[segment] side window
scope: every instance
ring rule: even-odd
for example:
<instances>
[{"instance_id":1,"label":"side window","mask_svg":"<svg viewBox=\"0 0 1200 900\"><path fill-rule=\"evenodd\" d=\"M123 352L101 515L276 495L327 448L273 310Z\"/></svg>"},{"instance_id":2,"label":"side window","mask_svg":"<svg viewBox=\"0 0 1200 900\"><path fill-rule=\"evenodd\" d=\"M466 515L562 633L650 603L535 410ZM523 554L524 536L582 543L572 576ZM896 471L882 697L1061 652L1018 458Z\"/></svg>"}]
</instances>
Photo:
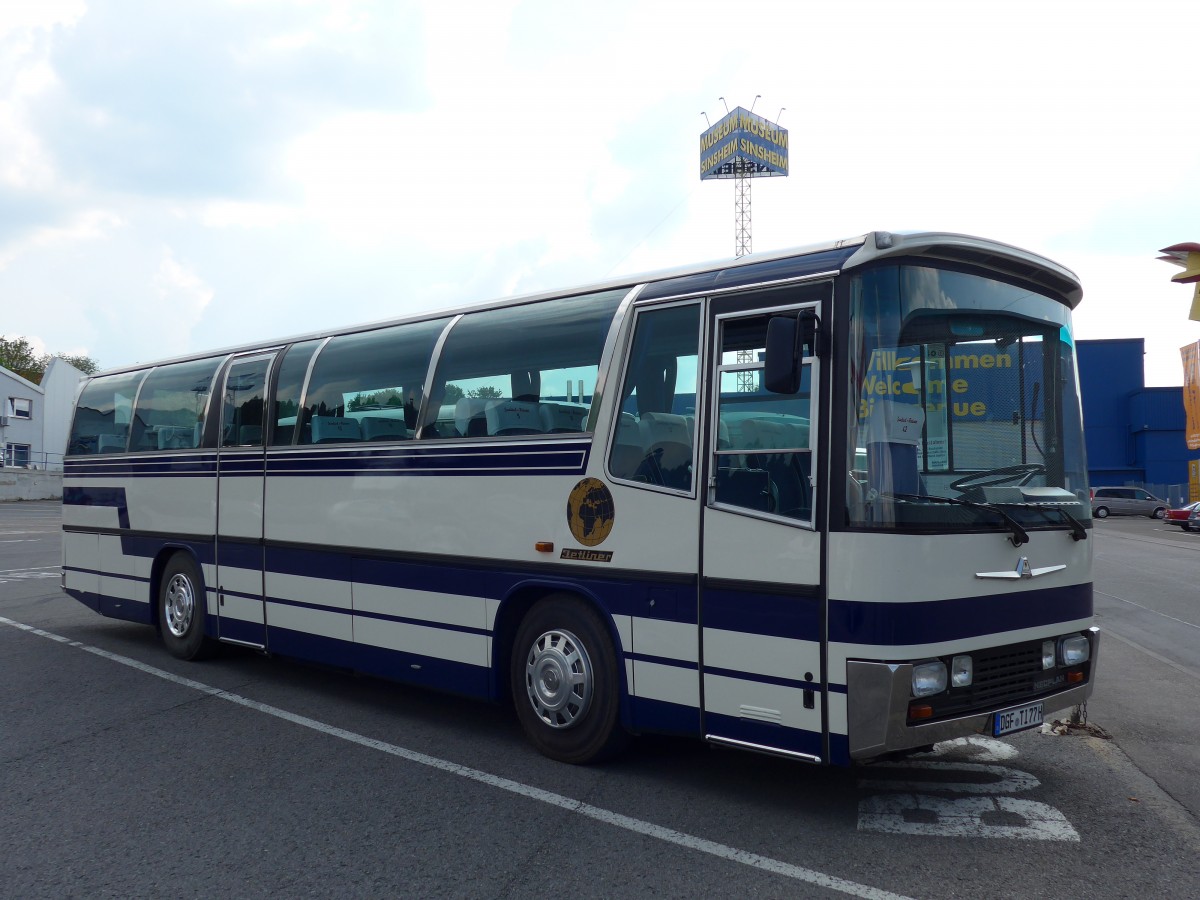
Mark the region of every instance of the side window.
<instances>
[{"instance_id":1,"label":"side window","mask_svg":"<svg viewBox=\"0 0 1200 900\"><path fill-rule=\"evenodd\" d=\"M272 446L292 445L299 413L302 391L310 360L321 341L314 340L292 345L286 351L280 369L275 395L275 421L270 441Z\"/></svg>"},{"instance_id":2,"label":"side window","mask_svg":"<svg viewBox=\"0 0 1200 900\"><path fill-rule=\"evenodd\" d=\"M263 430L265 409L266 383L272 356L235 361L231 366L225 378L221 422L221 446L226 447L261 447L263 443Z\"/></svg>"},{"instance_id":3,"label":"side window","mask_svg":"<svg viewBox=\"0 0 1200 900\"><path fill-rule=\"evenodd\" d=\"M715 448L716 502L804 521L812 519L812 388L813 376L811 360L805 360L799 390L794 394L768 393L762 386L768 314L721 320L715 421L717 425Z\"/></svg>"},{"instance_id":4,"label":"side window","mask_svg":"<svg viewBox=\"0 0 1200 900\"><path fill-rule=\"evenodd\" d=\"M441 354L422 437L447 439L584 432L591 406L600 359L613 317L626 291L620 290L467 314L450 331Z\"/></svg>"},{"instance_id":5,"label":"side window","mask_svg":"<svg viewBox=\"0 0 1200 900\"><path fill-rule=\"evenodd\" d=\"M9 397L9 415L15 418L22 419L32 419L32 401L29 399Z\"/></svg>"},{"instance_id":6,"label":"side window","mask_svg":"<svg viewBox=\"0 0 1200 900\"><path fill-rule=\"evenodd\" d=\"M690 492L693 482L693 456L697 386L697 367L701 317L701 304L693 304L640 311L637 317L633 342L622 388L620 409L609 459L609 472L613 477Z\"/></svg>"},{"instance_id":7,"label":"side window","mask_svg":"<svg viewBox=\"0 0 1200 900\"><path fill-rule=\"evenodd\" d=\"M447 320L442 319L335 337L324 348L316 359L300 415L299 444L315 444L407 440L413 437L426 376L434 348Z\"/></svg>"},{"instance_id":8,"label":"side window","mask_svg":"<svg viewBox=\"0 0 1200 900\"><path fill-rule=\"evenodd\" d=\"M207 359L158 367L147 376L139 394L131 425L129 452L195 448L201 446L204 420L214 375L220 359Z\"/></svg>"},{"instance_id":9,"label":"side window","mask_svg":"<svg viewBox=\"0 0 1200 900\"><path fill-rule=\"evenodd\" d=\"M104 376L90 380L80 395L75 413L67 451L67 455L87 455L125 452L134 401L138 388L146 374L145 370L129 373Z\"/></svg>"}]
</instances>

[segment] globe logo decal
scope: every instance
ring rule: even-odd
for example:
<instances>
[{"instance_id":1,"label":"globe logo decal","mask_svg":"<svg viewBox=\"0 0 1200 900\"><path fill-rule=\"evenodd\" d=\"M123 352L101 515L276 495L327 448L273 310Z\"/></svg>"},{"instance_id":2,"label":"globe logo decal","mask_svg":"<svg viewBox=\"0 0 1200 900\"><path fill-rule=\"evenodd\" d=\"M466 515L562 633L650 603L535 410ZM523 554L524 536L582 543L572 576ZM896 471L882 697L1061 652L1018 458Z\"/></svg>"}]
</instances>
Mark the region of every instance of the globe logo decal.
<instances>
[{"instance_id":1,"label":"globe logo decal","mask_svg":"<svg viewBox=\"0 0 1200 900\"><path fill-rule=\"evenodd\" d=\"M598 479L589 477L578 482L570 493L567 505L567 520L571 533L579 543L589 547L595 546L603 542L611 532L615 518L614 500L607 486Z\"/></svg>"}]
</instances>

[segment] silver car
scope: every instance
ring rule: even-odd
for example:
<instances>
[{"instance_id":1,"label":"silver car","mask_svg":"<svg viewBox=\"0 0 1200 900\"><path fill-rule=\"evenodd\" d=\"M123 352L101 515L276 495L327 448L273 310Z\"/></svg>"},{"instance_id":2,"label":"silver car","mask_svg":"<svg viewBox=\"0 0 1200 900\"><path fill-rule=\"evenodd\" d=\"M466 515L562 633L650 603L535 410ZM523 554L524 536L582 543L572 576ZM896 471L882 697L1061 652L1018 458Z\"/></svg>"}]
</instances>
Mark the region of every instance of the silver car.
<instances>
[{"instance_id":1,"label":"silver car","mask_svg":"<svg viewBox=\"0 0 1200 900\"><path fill-rule=\"evenodd\" d=\"M1142 515L1161 520L1170 504L1143 489L1130 487L1106 487L1093 489L1091 501L1092 514L1093 518L1104 518L1110 515Z\"/></svg>"}]
</instances>

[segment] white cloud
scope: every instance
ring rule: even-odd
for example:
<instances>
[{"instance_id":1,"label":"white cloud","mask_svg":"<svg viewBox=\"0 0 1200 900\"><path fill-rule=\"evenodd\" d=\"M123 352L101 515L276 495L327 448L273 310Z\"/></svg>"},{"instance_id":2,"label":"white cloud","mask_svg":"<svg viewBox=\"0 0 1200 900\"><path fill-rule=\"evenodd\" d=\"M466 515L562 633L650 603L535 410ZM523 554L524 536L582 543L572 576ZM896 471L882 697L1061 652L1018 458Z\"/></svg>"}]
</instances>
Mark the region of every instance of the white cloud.
<instances>
[{"instance_id":1,"label":"white cloud","mask_svg":"<svg viewBox=\"0 0 1200 900\"><path fill-rule=\"evenodd\" d=\"M181 315L185 320L198 318L213 298L214 292L196 273L176 260L170 250L164 250L163 255L154 280L154 286L158 297L173 315Z\"/></svg>"},{"instance_id":2,"label":"white cloud","mask_svg":"<svg viewBox=\"0 0 1200 900\"><path fill-rule=\"evenodd\" d=\"M67 246L74 243L98 240L124 224L118 215L108 210L81 210L71 216L69 221L60 226L36 228L22 239L0 250L0 272L26 254L42 254L46 251Z\"/></svg>"},{"instance_id":3,"label":"white cloud","mask_svg":"<svg viewBox=\"0 0 1200 900\"><path fill-rule=\"evenodd\" d=\"M792 174L753 184L754 247L761 251L848 236L876 228L960 230L1027 246L1079 270L1087 293L1078 315L1080 337L1147 335L1149 383L1174 380L1156 367L1187 340L1186 294L1152 258L1161 245L1192 238L1200 186L1200 154L1178 99L1195 66L1187 29L1162 26L1191 16L1191 4L1147 0L1136 8L1094 3L1084 16L1072 5L1017 0L1001 8L948 2L860 3L855 9L763 0L748 26L731 24L728 2L649 3L620 0L589 8L548 2L318 3L242 0L191 6L185 21L170 3L5 3L0 12L0 295L18 300L9 322L55 346L88 346L107 365L545 288L732 255L733 185L697 181L701 112L751 104L790 129Z\"/></svg>"}]
</instances>

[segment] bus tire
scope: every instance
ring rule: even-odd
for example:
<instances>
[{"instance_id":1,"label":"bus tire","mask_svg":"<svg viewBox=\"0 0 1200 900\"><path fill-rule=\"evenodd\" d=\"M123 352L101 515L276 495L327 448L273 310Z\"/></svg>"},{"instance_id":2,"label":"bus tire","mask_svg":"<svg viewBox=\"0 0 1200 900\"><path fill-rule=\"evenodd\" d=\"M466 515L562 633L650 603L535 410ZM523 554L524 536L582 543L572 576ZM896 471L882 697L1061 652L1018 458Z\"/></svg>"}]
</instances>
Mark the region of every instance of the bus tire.
<instances>
[{"instance_id":1,"label":"bus tire","mask_svg":"<svg viewBox=\"0 0 1200 900\"><path fill-rule=\"evenodd\" d=\"M560 594L547 597L535 604L518 627L511 658L510 677L513 698L519 720L528 738L541 753L555 760L576 764L596 762L616 754L629 739L619 720L621 685L613 643L598 613L576 597Z\"/></svg>"},{"instance_id":2,"label":"bus tire","mask_svg":"<svg viewBox=\"0 0 1200 900\"><path fill-rule=\"evenodd\" d=\"M206 595L202 575L193 558L187 553L177 552L168 560L161 577L157 610L159 630L167 650L175 657L186 660L199 660L211 655L216 644L205 635Z\"/></svg>"}]
</instances>

